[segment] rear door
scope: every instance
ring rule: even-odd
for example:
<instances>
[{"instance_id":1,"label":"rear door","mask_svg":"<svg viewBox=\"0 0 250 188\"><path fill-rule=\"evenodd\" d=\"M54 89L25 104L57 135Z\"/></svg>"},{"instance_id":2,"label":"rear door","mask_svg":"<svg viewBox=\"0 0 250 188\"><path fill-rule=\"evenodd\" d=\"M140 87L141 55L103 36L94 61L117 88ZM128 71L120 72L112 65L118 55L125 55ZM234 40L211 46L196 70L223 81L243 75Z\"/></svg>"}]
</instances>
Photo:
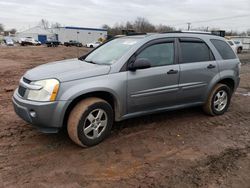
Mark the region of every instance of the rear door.
<instances>
[{"instance_id":1,"label":"rear door","mask_svg":"<svg viewBox=\"0 0 250 188\"><path fill-rule=\"evenodd\" d=\"M162 39L150 42L140 49L136 54L134 58L135 59L141 58L149 60L152 63L150 68L133 71L128 71L128 92L127 97L128 109L128 113L131 113L145 111L149 111L173 105L176 103L176 95L178 91L179 73L179 66L176 62L175 49L175 39Z\"/></svg>"},{"instance_id":2,"label":"rear door","mask_svg":"<svg viewBox=\"0 0 250 188\"><path fill-rule=\"evenodd\" d=\"M218 67L212 52L208 46L203 40L196 38L179 38L179 50L180 76L180 81L179 85L181 90L178 96L178 103L181 104L197 102L203 102L204 98L206 95L208 85L218 72Z\"/></svg>"}]
</instances>

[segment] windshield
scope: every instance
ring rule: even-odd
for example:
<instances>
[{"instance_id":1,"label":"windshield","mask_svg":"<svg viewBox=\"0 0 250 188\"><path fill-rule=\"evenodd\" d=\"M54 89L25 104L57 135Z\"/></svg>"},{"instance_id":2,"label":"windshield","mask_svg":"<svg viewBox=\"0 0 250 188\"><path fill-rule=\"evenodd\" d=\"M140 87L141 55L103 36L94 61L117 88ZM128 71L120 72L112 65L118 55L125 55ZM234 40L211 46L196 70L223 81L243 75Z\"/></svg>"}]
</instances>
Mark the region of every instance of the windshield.
<instances>
[{"instance_id":1,"label":"windshield","mask_svg":"<svg viewBox=\"0 0 250 188\"><path fill-rule=\"evenodd\" d=\"M111 65L123 56L123 54L133 47L140 39L141 38L119 38L111 41L98 48L88 55L85 59L86 62L89 62L97 64L106 64Z\"/></svg>"}]
</instances>

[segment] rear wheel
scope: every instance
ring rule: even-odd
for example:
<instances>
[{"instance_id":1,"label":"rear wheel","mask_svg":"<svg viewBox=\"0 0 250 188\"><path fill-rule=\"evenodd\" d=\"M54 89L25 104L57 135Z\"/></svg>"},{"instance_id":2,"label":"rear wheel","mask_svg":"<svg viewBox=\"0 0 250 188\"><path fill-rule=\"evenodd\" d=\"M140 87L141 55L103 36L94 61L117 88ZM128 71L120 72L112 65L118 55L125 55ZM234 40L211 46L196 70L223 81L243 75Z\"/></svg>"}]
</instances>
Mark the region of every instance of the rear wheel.
<instances>
[{"instance_id":1,"label":"rear wheel","mask_svg":"<svg viewBox=\"0 0 250 188\"><path fill-rule=\"evenodd\" d=\"M213 116L217 115L221 115L225 113L227 110L230 104L232 92L228 86L224 84L217 84L213 89L210 94L206 102L203 107L203 108L205 112L206 113Z\"/></svg>"},{"instance_id":2,"label":"rear wheel","mask_svg":"<svg viewBox=\"0 0 250 188\"><path fill-rule=\"evenodd\" d=\"M113 111L111 105L104 100L97 98L88 98L81 101L74 107L69 116L67 127L68 133L71 139L77 144L81 146L92 146L97 144L102 141L110 134L113 122Z\"/></svg>"}]
</instances>

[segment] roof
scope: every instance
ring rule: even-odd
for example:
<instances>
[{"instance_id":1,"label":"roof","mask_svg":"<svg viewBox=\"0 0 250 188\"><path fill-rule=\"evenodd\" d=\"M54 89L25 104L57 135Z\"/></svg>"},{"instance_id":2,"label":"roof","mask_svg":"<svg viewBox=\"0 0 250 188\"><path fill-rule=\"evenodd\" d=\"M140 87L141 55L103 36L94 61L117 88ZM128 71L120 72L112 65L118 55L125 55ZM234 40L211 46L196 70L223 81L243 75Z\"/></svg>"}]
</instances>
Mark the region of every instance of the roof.
<instances>
[{"instance_id":1,"label":"roof","mask_svg":"<svg viewBox=\"0 0 250 188\"><path fill-rule=\"evenodd\" d=\"M64 27L59 27L61 28L70 29L79 30L83 30L98 31L107 31L107 29L95 28L80 27L77 27L68 26Z\"/></svg>"},{"instance_id":2,"label":"roof","mask_svg":"<svg viewBox=\"0 0 250 188\"><path fill-rule=\"evenodd\" d=\"M54 34L48 30L41 28L43 27L37 26L35 27L33 27L24 31L20 32L17 33L22 33L37 34L45 34L43 35Z\"/></svg>"}]
</instances>

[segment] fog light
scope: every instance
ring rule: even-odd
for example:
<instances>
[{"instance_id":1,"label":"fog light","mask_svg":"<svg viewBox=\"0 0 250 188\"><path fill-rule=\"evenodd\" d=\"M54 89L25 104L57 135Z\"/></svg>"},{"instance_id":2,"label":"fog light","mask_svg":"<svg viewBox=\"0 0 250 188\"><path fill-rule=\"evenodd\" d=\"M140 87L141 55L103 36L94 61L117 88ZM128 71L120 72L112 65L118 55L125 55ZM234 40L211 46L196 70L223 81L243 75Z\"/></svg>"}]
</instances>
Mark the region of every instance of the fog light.
<instances>
[{"instance_id":1,"label":"fog light","mask_svg":"<svg viewBox=\"0 0 250 188\"><path fill-rule=\"evenodd\" d=\"M30 110L30 116L34 118L36 117L36 112L34 110Z\"/></svg>"}]
</instances>

